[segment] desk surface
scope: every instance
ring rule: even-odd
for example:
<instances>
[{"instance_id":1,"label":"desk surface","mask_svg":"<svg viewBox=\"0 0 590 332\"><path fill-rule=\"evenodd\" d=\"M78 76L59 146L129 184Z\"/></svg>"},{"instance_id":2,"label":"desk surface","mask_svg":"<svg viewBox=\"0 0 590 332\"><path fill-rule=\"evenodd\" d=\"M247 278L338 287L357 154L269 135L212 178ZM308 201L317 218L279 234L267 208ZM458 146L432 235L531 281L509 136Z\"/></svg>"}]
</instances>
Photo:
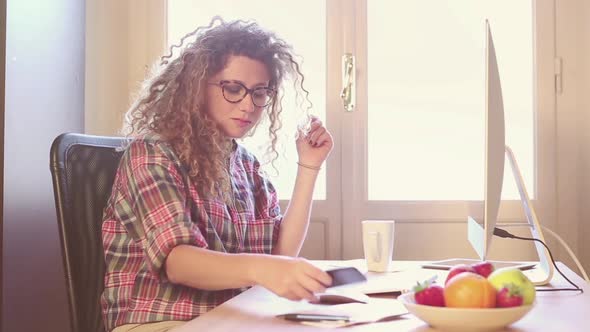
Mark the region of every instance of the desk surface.
<instances>
[{"instance_id":1,"label":"desk surface","mask_svg":"<svg viewBox=\"0 0 590 332\"><path fill-rule=\"evenodd\" d=\"M190 321L186 324L172 331L177 332L218 331L254 331L258 332L273 331L325 331L325 328L307 326L274 317L279 314L312 308L314 305L304 302L293 302L280 298L267 290L259 286L255 286L207 313ZM524 318L510 326L506 331L589 331L587 320L590 313L590 285L564 265L558 262L559 269L571 280L584 289L584 293L567 291L559 292L537 292L537 302L535 306ZM410 313L397 320L343 328L347 331L436 331ZM570 288L569 284L556 272L550 286L556 288ZM408 267L418 268L420 262L399 261L394 263L394 266L405 266L404 271ZM427 270L432 274L439 274L439 280L446 278L447 271L433 270ZM335 262L321 262L325 264L330 264ZM398 302L393 297L390 301Z\"/></svg>"}]
</instances>

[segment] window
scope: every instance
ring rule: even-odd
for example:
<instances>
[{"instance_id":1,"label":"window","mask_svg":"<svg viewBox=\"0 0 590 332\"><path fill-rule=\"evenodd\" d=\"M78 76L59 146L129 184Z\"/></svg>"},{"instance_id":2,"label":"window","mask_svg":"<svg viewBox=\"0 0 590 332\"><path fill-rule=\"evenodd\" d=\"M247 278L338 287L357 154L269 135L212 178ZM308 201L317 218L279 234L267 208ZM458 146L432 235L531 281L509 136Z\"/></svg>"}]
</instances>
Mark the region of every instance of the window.
<instances>
[{"instance_id":1,"label":"window","mask_svg":"<svg viewBox=\"0 0 590 332\"><path fill-rule=\"evenodd\" d=\"M489 19L494 39L502 83L506 120L507 144L513 148L530 189L533 194L533 56L532 5L530 1L436 1L368 0L367 16L367 91L368 200L483 200L485 81L485 38L484 21ZM505 167L503 199L519 199L518 193L509 167Z\"/></svg>"}]
</instances>

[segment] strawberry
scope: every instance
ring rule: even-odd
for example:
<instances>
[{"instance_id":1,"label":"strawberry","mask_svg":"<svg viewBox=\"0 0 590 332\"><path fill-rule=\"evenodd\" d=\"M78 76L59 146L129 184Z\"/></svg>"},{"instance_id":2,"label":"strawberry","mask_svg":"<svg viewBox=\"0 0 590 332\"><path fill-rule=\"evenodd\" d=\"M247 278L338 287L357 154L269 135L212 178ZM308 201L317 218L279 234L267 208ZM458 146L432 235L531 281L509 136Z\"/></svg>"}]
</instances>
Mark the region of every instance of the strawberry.
<instances>
[{"instance_id":1,"label":"strawberry","mask_svg":"<svg viewBox=\"0 0 590 332\"><path fill-rule=\"evenodd\" d=\"M514 307L519 306L523 304L523 297L521 289L517 285L510 283L512 284L507 284L497 292L496 297L496 307Z\"/></svg>"},{"instance_id":2,"label":"strawberry","mask_svg":"<svg viewBox=\"0 0 590 332\"><path fill-rule=\"evenodd\" d=\"M434 283L436 276L435 276L422 283L418 282L417 281L417 285L413 288L415 300L417 304L433 306L443 307L445 306L444 295L444 288L441 286Z\"/></svg>"},{"instance_id":3,"label":"strawberry","mask_svg":"<svg viewBox=\"0 0 590 332\"><path fill-rule=\"evenodd\" d=\"M478 274L486 278L495 270L493 264L490 262L486 261L482 261L477 263L471 265L471 266L475 271Z\"/></svg>"}]
</instances>

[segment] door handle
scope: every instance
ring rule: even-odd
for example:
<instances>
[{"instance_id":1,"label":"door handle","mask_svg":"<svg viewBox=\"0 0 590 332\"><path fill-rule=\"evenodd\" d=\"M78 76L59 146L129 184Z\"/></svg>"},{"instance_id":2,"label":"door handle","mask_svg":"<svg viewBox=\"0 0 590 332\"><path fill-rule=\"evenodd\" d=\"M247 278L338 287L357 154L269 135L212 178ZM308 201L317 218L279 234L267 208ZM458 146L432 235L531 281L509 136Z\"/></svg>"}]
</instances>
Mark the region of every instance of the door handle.
<instances>
[{"instance_id":1,"label":"door handle","mask_svg":"<svg viewBox=\"0 0 590 332\"><path fill-rule=\"evenodd\" d=\"M343 80L342 89L340 96L343 101L344 109L349 112L351 112L354 110L356 102L356 86L355 63L355 56L349 53L347 53L342 56L342 76Z\"/></svg>"}]
</instances>

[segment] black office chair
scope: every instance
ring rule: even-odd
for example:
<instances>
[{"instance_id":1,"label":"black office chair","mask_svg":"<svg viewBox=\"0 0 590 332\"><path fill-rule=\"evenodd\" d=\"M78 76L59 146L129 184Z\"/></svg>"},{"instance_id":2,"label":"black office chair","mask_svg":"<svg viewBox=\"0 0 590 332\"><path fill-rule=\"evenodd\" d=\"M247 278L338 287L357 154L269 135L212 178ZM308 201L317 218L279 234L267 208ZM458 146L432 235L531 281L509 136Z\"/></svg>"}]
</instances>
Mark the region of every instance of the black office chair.
<instances>
[{"instance_id":1,"label":"black office chair","mask_svg":"<svg viewBox=\"0 0 590 332\"><path fill-rule=\"evenodd\" d=\"M100 297L104 287L104 277L105 267L101 231L103 210L110 194L116 172L122 152L117 149L123 144L124 138L94 136L81 134L68 133L57 136L51 147L50 162L61 244L68 296L71 332L104 332L100 302Z\"/></svg>"}]
</instances>

